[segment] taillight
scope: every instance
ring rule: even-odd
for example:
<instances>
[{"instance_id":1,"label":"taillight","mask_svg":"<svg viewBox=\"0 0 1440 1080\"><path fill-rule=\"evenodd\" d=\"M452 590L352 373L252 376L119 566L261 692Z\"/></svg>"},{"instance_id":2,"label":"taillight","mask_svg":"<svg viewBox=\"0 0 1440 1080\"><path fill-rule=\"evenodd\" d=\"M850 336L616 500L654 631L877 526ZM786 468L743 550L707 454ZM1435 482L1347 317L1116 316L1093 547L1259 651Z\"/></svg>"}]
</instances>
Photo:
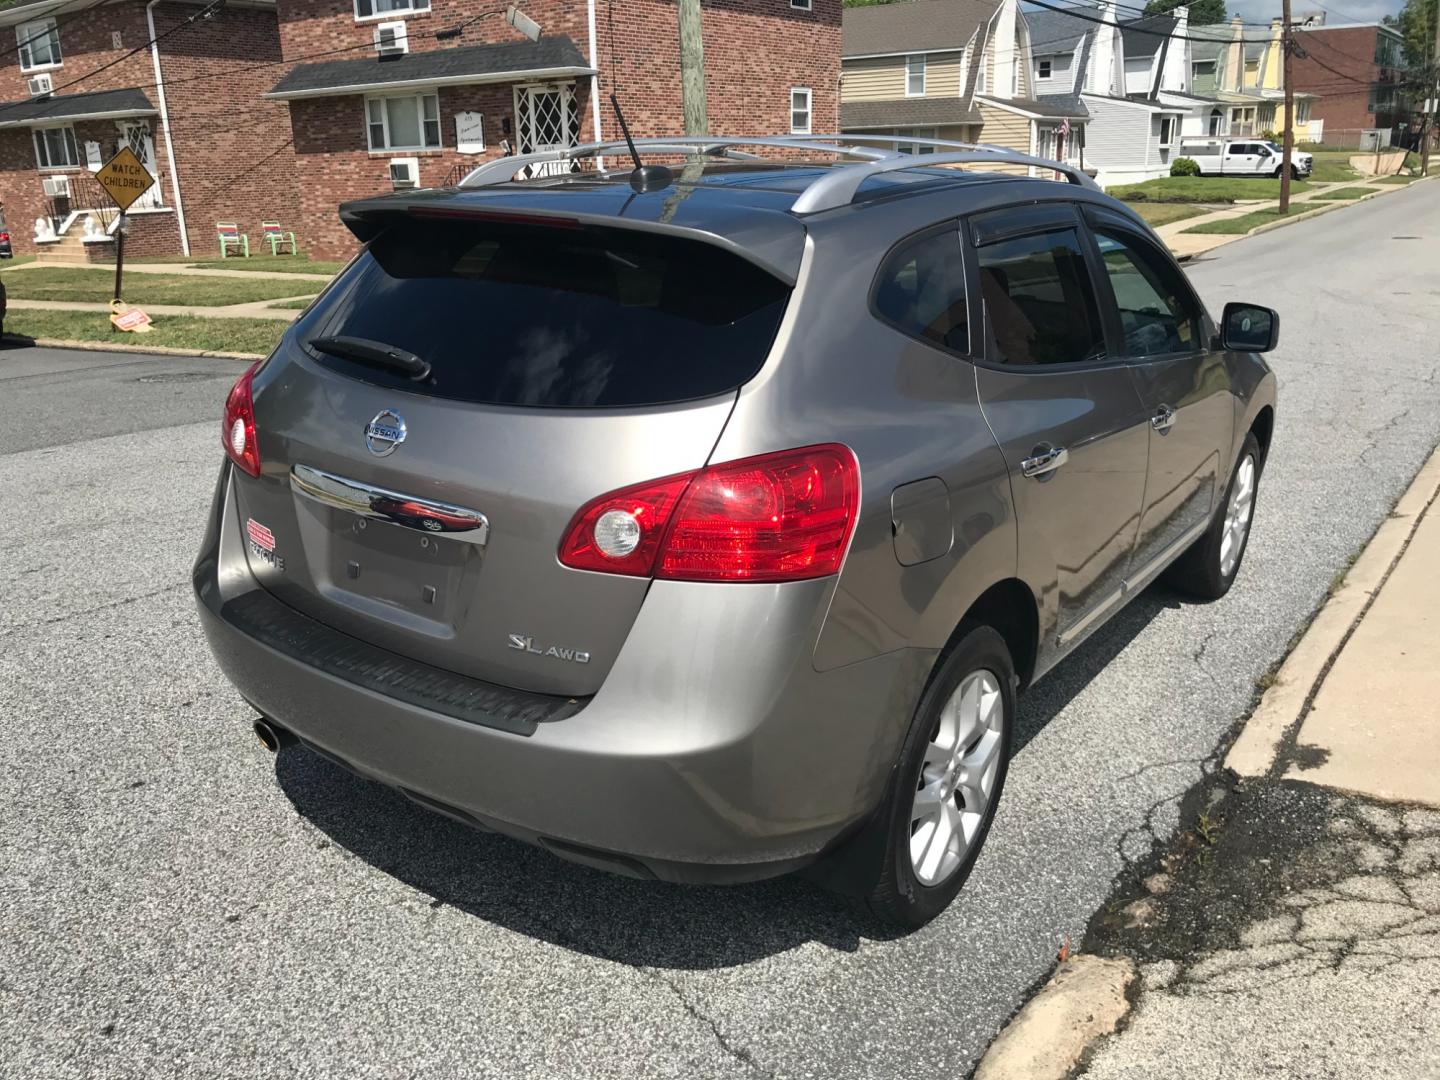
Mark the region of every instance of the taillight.
<instances>
[{"instance_id":1,"label":"taillight","mask_svg":"<svg viewBox=\"0 0 1440 1080\"><path fill-rule=\"evenodd\" d=\"M252 391L252 379L254 372L259 365L255 363L242 375L232 388L225 403L221 440L227 454L236 465L250 475L258 477L260 472L260 460L256 438Z\"/></svg>"},{"instance_id":2,"label":"taillight","mask_svg":"<svg viewBox=\"0 0 1440 1080\"><path fill-rule=\"evenodd\" d=\"M575 516L560 547L560 562L578 569L688 581L775 582L828 576L838 571L856 519L859 493L858 465L852 451L840 444L825 444L729 462L623 489L591 501Z\"/></svg>"}]
</instances>

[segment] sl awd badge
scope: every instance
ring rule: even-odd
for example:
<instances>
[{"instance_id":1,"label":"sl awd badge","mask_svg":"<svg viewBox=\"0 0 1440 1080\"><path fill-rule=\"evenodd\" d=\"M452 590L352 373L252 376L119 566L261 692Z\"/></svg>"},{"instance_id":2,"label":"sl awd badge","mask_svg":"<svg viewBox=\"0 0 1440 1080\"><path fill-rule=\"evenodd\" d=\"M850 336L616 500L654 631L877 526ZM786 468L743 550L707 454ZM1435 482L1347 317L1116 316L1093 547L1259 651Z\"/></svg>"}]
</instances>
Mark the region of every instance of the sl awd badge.
<instances>
[{"instance_id":1,"label":"sl awd badge","mask_svg":"<svg viewBox=\"0 0 1440 1080\"><path fill-rule=\"evenodd\" d=\"M508 648L523 651L530 654L584 664L590 662L590 652L555 646L544 648L537 647L532 637L514 633L508 635Z\"/></svg>"},{"instance_id":2,"label":"sl awd badge","mask_svg":"<svg viewBox=\"0 0 1440 1080\"><path fill-rule=\"evenodd\" d=\"M386 456L393 452L406 439L408 432L406 421L397 413L388 409L380 412L365 426L364 435L366 444L371 453L377 456Z\"/></svg>"}]
</instances>

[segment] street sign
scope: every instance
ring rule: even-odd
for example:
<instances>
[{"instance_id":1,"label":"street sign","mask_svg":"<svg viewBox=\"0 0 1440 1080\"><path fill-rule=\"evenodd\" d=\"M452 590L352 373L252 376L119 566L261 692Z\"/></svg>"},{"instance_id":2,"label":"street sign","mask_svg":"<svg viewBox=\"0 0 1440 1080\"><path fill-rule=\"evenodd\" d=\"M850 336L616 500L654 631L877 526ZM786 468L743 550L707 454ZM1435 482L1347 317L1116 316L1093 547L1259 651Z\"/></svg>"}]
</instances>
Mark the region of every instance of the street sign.
<instances>
[{"instance_id":1,"label":"street sign","mask_svg":"<svg viewBox=\"0 0 1440 1080\"><path fill-rule=\"evenodd\" d=\"M156 182L154 178L128 145L123 147L95 173L95 178L124 212Z\"/></svg>"}]
</instances>

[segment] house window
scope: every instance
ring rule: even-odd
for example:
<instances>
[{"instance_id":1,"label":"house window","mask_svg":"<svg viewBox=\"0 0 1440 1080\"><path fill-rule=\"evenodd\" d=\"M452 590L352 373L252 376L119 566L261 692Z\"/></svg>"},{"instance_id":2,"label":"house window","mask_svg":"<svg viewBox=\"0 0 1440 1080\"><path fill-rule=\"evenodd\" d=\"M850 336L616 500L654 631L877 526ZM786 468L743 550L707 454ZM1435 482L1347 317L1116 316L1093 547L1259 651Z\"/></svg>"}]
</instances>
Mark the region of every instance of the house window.
<instances>
[{"instance_id":1,"label":"house window","mask_svg":"<svg viewBox=\"0 0 1440 1080\"><path fill-rule=\"evenodd\" d=\"M1212 110L1209 117L1208 134L1214 136L1225 134L1225 125L1224 116L1221 110L1217 108Z\"/></svg>"},{"instance_id":2,"label":"house window","mask_svg":"<svg viewBox=\"0 0 1440 1080\"><path fill-rule=\"evenodd\" d=\"M793 8L803 10L810 10L812 5L810 0L790 0L790 6Z\"/></svg>"},{"instance_id":3,"label":"house window","mask_svg":"<svg viewBox=\"0 0 1440 1080\"><path fill-rule=\"evenodd\" d=\"M904 128L893 131L896 136L903 138L908 136L912 138L932 140L937 138L937 128ZM912 142L902 142L895 145L899 153L910 154L929 154L934 153L936 148L932 145Z\"/></svg>"},{"instance_id":4,"label":"house window","mask_svg":"<svg viewBox=\"0 0 1440 1080\"><path fill-rule=\"evenodd\" d=\"M1216 69L1216 62L1213 60L1197 61L1192 63L1192 76L1196 79L1207 76L1214 76Z\"/></svg>"},{"instance_id":5,"label":"house window","mask_svg":"<svg viewBox=\"0 0 1440 1080\"><path fill-rule=\"evenodd\" d=\"M1301 99L1296 104L1296 120L1297 124L1304 124L1309 122L1310 116L1310 101L1307 99Z\"/></svg>"},{"instance_id":6,"label":"house window","mask_svg":"<svg viewBox=\"0 0 1440 1080\"><path fill-rule=\"evenodd\" d=\"M811 90L807 88L792 88L790 92L790 133L795 134L810 134L812 113L811 102Z\"/></svg>"},{"instance_id":7,"label":"house window","mask_svg":"<svg viewBox=\"0 0 1440 1080\"><path fill-rule=\"evenodd\" d=\"M1162 117L1160 118L1159 133L1159 144L1162 149L1171 146L1174 140L1174 129L1175 121L1173 117Z\"/></svg>"},{"instance_id":8,"label":"house window","mask_svg":"<svg viewBox=\"0 0 1440 1080\"><path fill-rule=\"evenodd\" d=\"M926 56L922 54L906 56L906 97L924 96L925 91L926 65Z\"/></svg>"},{"instance_id":9,"label":"house window","mask_svg":"<svg viewBox=\"0 0 1440 1080\"><path fill-rule=\"evenodd\" d=\"M57 25L53 17L21 24L16 29L18 50L22 70L28 71L59 66L62 61Z\"/></svg>"},{"instance_id":10,"label":"house window","mask_svg":"<svg viewBox=\"0 0 1440 1080\"><path fill-rule=\"evenodd\" d=\"M52 169L78 167L79 159L73 127L68 126L63 127L37 128L33 133L38 166L43 169Z\"/></svg>"},{"instance_id":11,"label":"house window","mask_svg":"<svg viewBox=\"0 0 1440 1080\"><path fill-rule=\"evenodd\" d=\"M1049 80L1052 76L1052 60L1047 58L1037 61L1037 78L1043 80Z\"/></svg>"},{"instance_id":12,"label":"house window","mask_svg":"<svg viewBox=\"0 0 1440 1080\"><path fill-rule=\"evenodd\" d=\"M430 0L353 0L356 19L366 19L418 12L428 12L430 8Z\"/></svg>"},{"instance_id":13,"label":"house window","mask_svg":"<svg viewBox=\"0 0 1440 1080\"><path fill-rule=\"evenodd\" d=\"M369 98L366 102L369 148L374 151L415 150L439 148L441 144L438 95L433 93Z\"/></svg>"}]
</instances>

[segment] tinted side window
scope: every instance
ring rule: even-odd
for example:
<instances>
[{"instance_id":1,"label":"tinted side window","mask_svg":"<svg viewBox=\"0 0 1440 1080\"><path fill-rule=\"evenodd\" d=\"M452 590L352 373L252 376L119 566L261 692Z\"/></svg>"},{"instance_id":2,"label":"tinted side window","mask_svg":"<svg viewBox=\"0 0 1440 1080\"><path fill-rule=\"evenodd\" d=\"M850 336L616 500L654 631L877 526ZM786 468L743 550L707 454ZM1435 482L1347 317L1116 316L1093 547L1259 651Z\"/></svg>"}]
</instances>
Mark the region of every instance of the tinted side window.
<instances>
[{"instance_id":1,"label":"tinted side window","mask_svg":"<svg viewBox=\"0 0 1440 1080\"><path fill-rule=\"evenodd\" d=\"M1168 260L1142 242L1122 232L1096 229L1096 236L1118 308L1125 339L1125 354L1131 356L1150 356L1195 350L1200 342L1199 318L1188 289L1179 272Z\"/></svg>"},{"instance_id":2,"label":"tinted side window","mask_svg":"<svg viewBox=\"0 0 1440 1080\"><path fill-rule=\"evenodd\" d=\"M982 247L978 250L981 291L1001 362L1018 365L1077 363L1102 359L1106 356L1103 330L1092 284L1076 230L1070 229L1009 239Z\"/></svg>"},{"instance_id":3,"label":"tinted side window","mask_svg":"<svg viewBox=\"0 0 1440 1080\"><path fill-rule=\"evenodd\" d=\"M904 244L891 254L882 267L877 280L874 301L876 312L902 332L951 350L969 352L969 332L963 266L957 225Z\"/></svg>"}]
</instances>

